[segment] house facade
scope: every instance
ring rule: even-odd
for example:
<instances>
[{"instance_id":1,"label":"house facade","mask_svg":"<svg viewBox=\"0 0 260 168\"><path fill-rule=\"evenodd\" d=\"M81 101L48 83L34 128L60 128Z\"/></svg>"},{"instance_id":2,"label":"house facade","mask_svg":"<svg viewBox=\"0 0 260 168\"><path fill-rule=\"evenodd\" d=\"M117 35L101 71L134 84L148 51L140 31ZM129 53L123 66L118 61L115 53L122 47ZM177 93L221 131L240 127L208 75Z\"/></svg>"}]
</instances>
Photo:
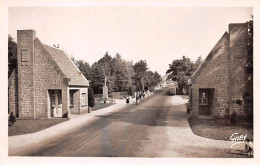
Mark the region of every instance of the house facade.
<instances>
[{"instance_id":1,"label":"house facade","mask_svg":"<svg viewBox=\"0 0 260 168\"><path fill-rule=\"evenodd\" d=\"M201 65L195 72L192 76L190 81L190 89L191 117L197 117L200 115L209 115L215 117L224 118L229 117L235 112L237 116L242 117L246 117L254 114L248 114L244 109L246 103L243 99L243 95L245 90L246 74L244 70L244 66L247 58L248 50L248 23L244 23L240 24L229 24L229 32L225 32L224 34L211 51L207 57Z\"/></svg>"},{"instance_id":2,"label":"house facade","mask_svg":"<svg viewBox=\"0 0 260 168\"><path fill-rule=\"evenodd\" d=\"M88 112L88 90L89 82L66 54L63 50L55 48L42 44L40 40L36 36L36 32L33 30L17 30L17 69L13 71L13 72L9 78L8 88L9 96L9 112L13 112L18 118L25 119L35 119L57 117L69 117L70 114L80 114Z\"/></svg>"}]
</instances>

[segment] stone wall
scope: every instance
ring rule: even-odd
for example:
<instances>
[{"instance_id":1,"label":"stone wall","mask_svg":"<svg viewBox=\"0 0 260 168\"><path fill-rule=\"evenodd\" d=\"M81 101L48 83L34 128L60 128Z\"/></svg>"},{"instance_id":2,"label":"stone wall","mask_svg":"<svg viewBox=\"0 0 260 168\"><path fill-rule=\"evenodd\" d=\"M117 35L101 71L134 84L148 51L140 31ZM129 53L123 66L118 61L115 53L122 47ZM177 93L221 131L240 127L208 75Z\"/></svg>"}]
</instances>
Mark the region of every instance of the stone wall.
<instances>
[{"instance_id":1,"label":"stone wall","mask_svg":"<svg viewBox=\"0 0 260 168\"><path fill-rule=\"evenodd\" d=\"M243 24L229 24L229 34L226 32L223 36L211 51L203 63L193 75L191 80L192 84L192 109L194 116L198 116L199 112L198 103L199 105L199 88L214 88L213 105L213 111L211 114L216 117L223 117L231 115L234 111L239 116L245 117L243 97L245 86L245 76L244 67L246 59L247 53L247 23Z\"/></svg>"},{"instance_id":2,"label":"stone wall","mask_svg":"<svg viewBox=\"0 0 260 168\"><path fill-rule=\"evenodd\" d=\"M53 89L64 89L63 80L64 76L57 66L55 62L54 62L49 54L42 45L38 38L35 41L34 72L35 97L34 96L35 104L35 117L38 118L47 118L47 96L47 90L52 88Z\"/></svg>"},{"instance_id":3,"label":"stone wall","mask_svg":"<svg viewBox=\"0 0 260 168\"><path fill-rule=\"evenodd\" d=\"M74 103L73 106L70 106L70 110L71 114L80 114L80 90L76 90L75 92L74 90L73 99Z\"/></svg>"},{"instance_id":4,"label":"stone wall","mask_svg":"<svg viewBox=\"0 0 260 168\"><path fill-rule=\"evenodd\" d=\"M245 86L245 77L246 77L244 69L244 65L245 65L248 52L247 46L248 38L248 27L247 23L244 24L230 24L229 26L230 40L230 70L229 68L230 74L229 78L230 86L230 95L229 99L230 103L230 113L237 112L235 113L239 116L246 116L246 113L244 113L244 106L243 97Z\"/></svg>"},{"instance_id":5,"label":"stone wall","mask_svg":"<svg viewBox=\"0 0 260 168\"><path fill-rule=\"evenodd\" d=\"M227 115L229 103L229 96L228 92L229 84L229 77L228 73L229 69L229 35L226 31L219 41L214 47L199 69L196 72L193 76L192 81L193 84L198 84L198 86L197 93L193 93L193 97L199 97L199 88L214 88L213 107L213 112L211 113L213 116L220 117Z\"/></svg>"},{"instance_id":6,"label":"stone wall","mask_svg":"<svg viewBox=\"0 0 260 168\"><path fill-rule=\"evenodd\" d=\"M81 104L80 110L80 114L87 113L88 111L88 88L80 88L80 93L82 94L86 94L86 103L83 107Z\"/></svg>"}]
</instances>

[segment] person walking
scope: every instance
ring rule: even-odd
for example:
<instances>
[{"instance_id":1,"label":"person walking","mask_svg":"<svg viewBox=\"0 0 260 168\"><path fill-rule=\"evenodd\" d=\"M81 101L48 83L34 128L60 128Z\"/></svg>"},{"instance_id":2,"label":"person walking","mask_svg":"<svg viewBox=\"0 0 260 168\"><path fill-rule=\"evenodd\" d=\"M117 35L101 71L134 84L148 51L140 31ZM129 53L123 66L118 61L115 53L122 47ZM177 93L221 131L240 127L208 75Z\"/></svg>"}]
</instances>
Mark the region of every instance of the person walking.
<instances>
[{"instance_id":1,"label":"person walking","mask_svg":"<svg viewBox=\"0 0 260 168\"><path fill-rule=\"evenodd\" d=\"M127 97L126 100L126 104L129 105L129 97Z\"/></svg>"}]
</instances>

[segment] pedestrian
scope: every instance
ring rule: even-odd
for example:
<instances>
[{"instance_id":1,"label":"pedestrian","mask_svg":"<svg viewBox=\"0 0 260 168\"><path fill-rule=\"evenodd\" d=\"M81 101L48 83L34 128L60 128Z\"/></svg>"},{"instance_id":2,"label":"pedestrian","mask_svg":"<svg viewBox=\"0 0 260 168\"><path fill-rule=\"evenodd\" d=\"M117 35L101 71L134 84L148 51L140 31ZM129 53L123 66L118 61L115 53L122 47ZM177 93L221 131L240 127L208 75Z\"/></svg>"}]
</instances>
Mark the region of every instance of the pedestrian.
<instances>
[{"instance_id":1,"label":"pedestrian","mask_svg":"<svg viewBox=\"0 0 260 168\"><path fill-rule=\"evenodd\" d=\"M127 106L128 104L128 97L125 97L126 101Z\"/></svg>"},{"instance_id":2,"label":"pedestrian","mask_svg":"<svg viewBox=\"0 0 260 168\"><path fill-rule=\"evenodd\" d=\"M129 97L127 97L126 100L127 105L129 105Z\"/></svg>"},{"instance_id":3,"label":"pedestrian","mask_svg":"<svg viewBox=\"0 0 260 168\"><path fill-rule=\"evenodd\" d=\"M14 115L12 111L8 119L8 126L12 126L16 121L16 117Z\"/></svg>"}]
</instances>

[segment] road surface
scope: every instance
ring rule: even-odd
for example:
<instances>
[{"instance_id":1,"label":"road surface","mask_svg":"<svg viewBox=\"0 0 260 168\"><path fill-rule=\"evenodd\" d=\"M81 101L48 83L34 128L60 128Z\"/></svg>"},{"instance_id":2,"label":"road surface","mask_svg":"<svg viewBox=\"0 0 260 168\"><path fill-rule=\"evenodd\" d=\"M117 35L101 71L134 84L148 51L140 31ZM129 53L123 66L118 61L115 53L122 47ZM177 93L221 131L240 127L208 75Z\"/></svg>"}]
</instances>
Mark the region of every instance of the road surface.
<instances>
[{"instance_id":1,"label":"road surface","mask_svg":"<svg viewBox=\"0 0 260 168\"><path fill-rule=\"evenodd\" d=\"M62 156L85 157L240 157L236 155L227 153L226 147L226 143L199 137L193 134L188 124L186 111L184 103L187 102L187 99L182 99L181 96L168 96L168 87L163 88L155 91L153 95L143 101L138 105L126 106L125 108L108 115L96 116L96 119L86 124L78 130L53 138L30 149L19 155L30 156Z\"/></svg>"}]
</instances>

